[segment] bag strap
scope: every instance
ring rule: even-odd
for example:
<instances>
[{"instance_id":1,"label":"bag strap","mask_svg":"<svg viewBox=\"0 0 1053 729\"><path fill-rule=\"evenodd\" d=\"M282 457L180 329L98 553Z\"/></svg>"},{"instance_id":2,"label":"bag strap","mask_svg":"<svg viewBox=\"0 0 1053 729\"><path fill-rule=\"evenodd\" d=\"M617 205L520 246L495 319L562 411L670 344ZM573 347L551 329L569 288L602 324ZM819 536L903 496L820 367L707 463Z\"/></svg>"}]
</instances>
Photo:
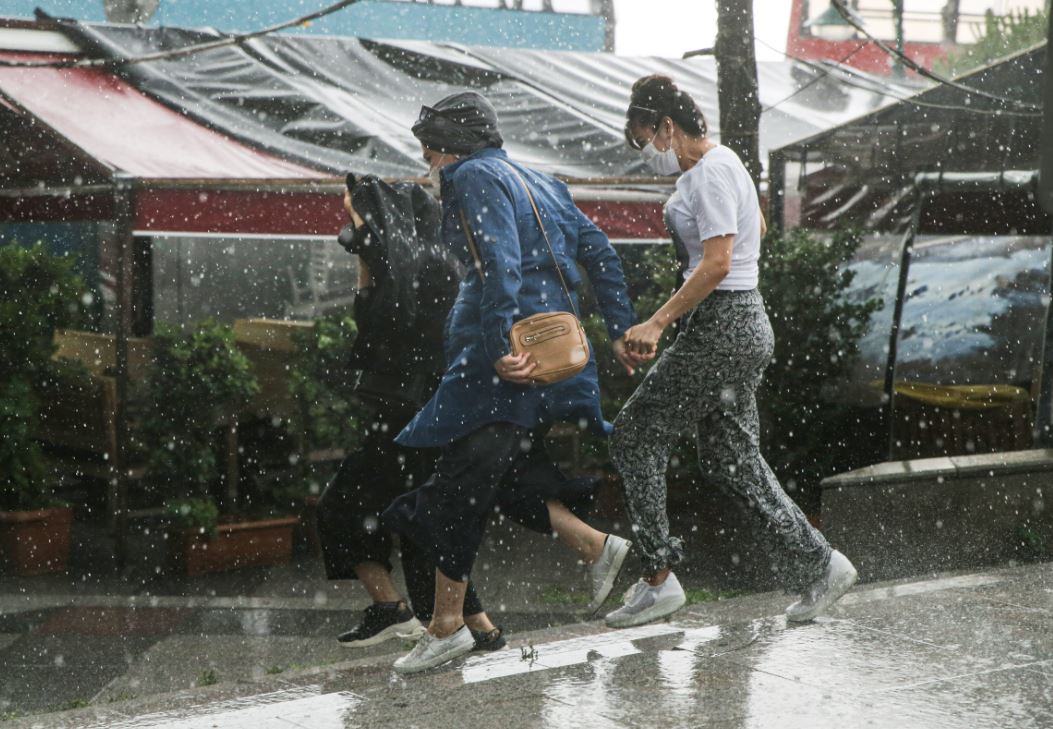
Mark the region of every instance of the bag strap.
<instances>
[{"instance_id":1,"label":"bag strap","mask_svg":"<svg viewBox=\"0 0 1053 729\"><path fill-rule=\"evenodd\" d=\"M541 216L530 189L517 169L509 163L505 163L517 178L525 191L532 208L538 224L546 243L561 284L571 308L576 318L581 319L563 275L557 258L556 257Z\"/></svg>"},{"instance_id":2,"label":"bag strap","mask_svg":"<svg viewBox=\"0 0 1053 729\"><path fill-rule=\"evenodd\" d=\"M459 211L462 226L464 230L470 253L474 261L475 268L481 275L483 274L482 263L479 257L474 237L468 224L464 211L462 206Z\"/></svg>"},{"instance_id":3,"label":"bag strap","mask_svg":"<svg viewBox=\"0 0 1053 729\"><path fill-rule=\"evenodd\" d=\"M538 208L529 187L517 169L509 163L505 163L517 178L525 191L534 213L535 217L546 243L562 287L572 310L576 318L581 320L555 254ZM467 239L470 252L474 260L477 270L482 271L482 266L475 242L462 207L459 211L461 220Z\"/></svg>"}]
</instances>

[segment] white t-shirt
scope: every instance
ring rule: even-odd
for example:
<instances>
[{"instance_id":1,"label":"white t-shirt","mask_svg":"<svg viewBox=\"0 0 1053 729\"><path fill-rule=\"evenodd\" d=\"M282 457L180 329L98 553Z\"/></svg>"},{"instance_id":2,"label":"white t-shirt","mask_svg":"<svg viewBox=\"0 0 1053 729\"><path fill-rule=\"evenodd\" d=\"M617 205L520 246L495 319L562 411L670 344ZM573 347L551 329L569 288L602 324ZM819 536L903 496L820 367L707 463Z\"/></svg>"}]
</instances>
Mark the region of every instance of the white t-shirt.
<instances>
[{"instance_id":1,"label":"white t-shirt","mask_svg":"<svg viewBox=\"0 0 1053 729\"><path fill-rule=\"evenodd\" d=\"M752 179L737 155L727 147L718 145L703 156L696 165L680 176L676 184L676 191L667 204L669 216L689 255L689 262L684 274L686 279L695 270L703 255L703 241L717 236L734 235L730 272L716 288L720 290L749 290L757 287L758 281L761 230L759 201Z\"/></svg>"}]
</instances>

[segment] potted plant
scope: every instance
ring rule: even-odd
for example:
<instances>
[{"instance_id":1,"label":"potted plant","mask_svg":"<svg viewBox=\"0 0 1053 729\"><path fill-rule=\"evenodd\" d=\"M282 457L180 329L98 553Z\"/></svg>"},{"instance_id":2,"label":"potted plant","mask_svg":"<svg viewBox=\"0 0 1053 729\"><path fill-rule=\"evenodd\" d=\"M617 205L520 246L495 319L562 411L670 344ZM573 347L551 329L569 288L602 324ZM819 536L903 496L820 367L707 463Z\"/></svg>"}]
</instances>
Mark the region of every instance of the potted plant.
<instances>
[{"instance_id":1,"label":"potted plant","mask_svg":"<svg viewBox=\"0 0 1053 729\"><path fill-rule=\"evenodd\" d=\"M41 244L28 248L15 245L0 246L0 434L0 554L0 570L19 575L32 575L66 570L71 538L72 510L53 496L54 480L34 433L42 405L41 390L53 393L63 367L51 361L54 329L82 323L87 293L70 260L52 255Z\"/></svg>"},{"instance_id":2,"label":"potted plant","mask_svg":"<svg viewBox=\"0 0 1053 729\"><path fill-rule=\"evenodd\" d=\"M348 365L357 334L357 328L352 312L336 310L316 319L311 327L294 332L291 339L297 350L290 369L289 387L292 395L301 405L298 421L292 426L298 433L302 451L297 456L292 476L283 489L281 485L272 493L276 498L286 501L299 499L303 510L302 538L313 552L319 553L321 549L317 529L317 506L320 495L335 464L347 453L357 448L363 439L363 407L354 393L357 373L349 370Z\"/></svg>"},{"instance_id":3,"label":"potted plant","mask_svg":"<svg viewBox=\"0 0 1053 729\"><path fill-rule=\"evenodd\" d=\"M236 413L259 391L249 360L237 349L231 328L208 320L186 331L160 327L155 337L154 358L138 410L141 444L147 466L147 484L163 498L169 521L169 553L174 564L190 575L288 561L297 517L259 518L245 513L238 501L236 483L224 483L219 443L234 427ZM227 457L233 457L228 444Z\"/></svg>"}]
</instances>

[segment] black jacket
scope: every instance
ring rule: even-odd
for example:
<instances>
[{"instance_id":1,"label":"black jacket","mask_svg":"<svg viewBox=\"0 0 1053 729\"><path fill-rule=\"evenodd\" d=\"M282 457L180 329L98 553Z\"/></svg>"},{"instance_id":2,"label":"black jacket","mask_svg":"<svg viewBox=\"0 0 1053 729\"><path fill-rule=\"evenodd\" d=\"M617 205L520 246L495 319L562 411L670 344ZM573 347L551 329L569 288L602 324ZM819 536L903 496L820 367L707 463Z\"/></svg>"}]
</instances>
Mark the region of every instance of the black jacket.
<instances>
[{"instance_id":1,"label":"black jacket","mask_svg":"<svg viewBox=\"0 0 1053 729\"><path fill-rule=\"evenodd\" d=\"M398 377L408 383L409 378L424 376L430 380L442 373L445 367L442 344L445 319L455 298L463 270L440 243L440 205L422 186L410 183L388 184L372 176L360 179L353 187L351 202L366 224L359 230L348 224L337 239L349 252L359 255L369 268L374 285L356 296L354 310L358 333L348 366L365 372Z\"/></svg>"}]
</instances>

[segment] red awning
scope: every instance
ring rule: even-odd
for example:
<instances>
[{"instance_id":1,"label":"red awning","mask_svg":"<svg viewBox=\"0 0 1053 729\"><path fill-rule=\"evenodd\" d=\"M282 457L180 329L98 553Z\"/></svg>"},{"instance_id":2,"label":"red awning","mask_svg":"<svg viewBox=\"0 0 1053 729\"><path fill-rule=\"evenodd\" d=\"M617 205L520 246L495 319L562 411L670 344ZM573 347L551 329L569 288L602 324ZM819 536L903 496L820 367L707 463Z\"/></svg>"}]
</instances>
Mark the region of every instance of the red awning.
<instances>
[{"instance_id":1,"label":"red awning","mask_svg":"<svg viewBox=\"0 0 1053 729\"><path fill-rule=\"evenodd\" d=\"M0 68L0 94L27 111L92 157L111 168L145 180L153 178L256 179L320 178L323 173L256 150L204 127L151 99L109 72L94 69ZM39 54L0 53L0 59L38 61L50 58Z\"/></svg>"},{"instance_id":2,"label":"red awning","mask_svg":"<svg viewBox=\"0 0 1053 729\"><path fill-rule=\"evenodd\" d=\"M255 149L205 127L150 98L107 71L95 69L0 68L0 104L17 113L23 110L104 169L126 173L137 179L133 225L141 234L182 233L233 235L334 235L346 221L339 180L316 185L327 174ZM582 190L577 204L613 239L651 240L665 236L661 207L655 196L611 191L597 198L592 190ZM0 199L0 219L28 221L91 219L106 219L112 216L112 195L104 190L74 190L61 194ZM0 51L0 59L37 61L62 57ZM26 144L41 144L29 138Z\"/></svg>"}]
</instances>

